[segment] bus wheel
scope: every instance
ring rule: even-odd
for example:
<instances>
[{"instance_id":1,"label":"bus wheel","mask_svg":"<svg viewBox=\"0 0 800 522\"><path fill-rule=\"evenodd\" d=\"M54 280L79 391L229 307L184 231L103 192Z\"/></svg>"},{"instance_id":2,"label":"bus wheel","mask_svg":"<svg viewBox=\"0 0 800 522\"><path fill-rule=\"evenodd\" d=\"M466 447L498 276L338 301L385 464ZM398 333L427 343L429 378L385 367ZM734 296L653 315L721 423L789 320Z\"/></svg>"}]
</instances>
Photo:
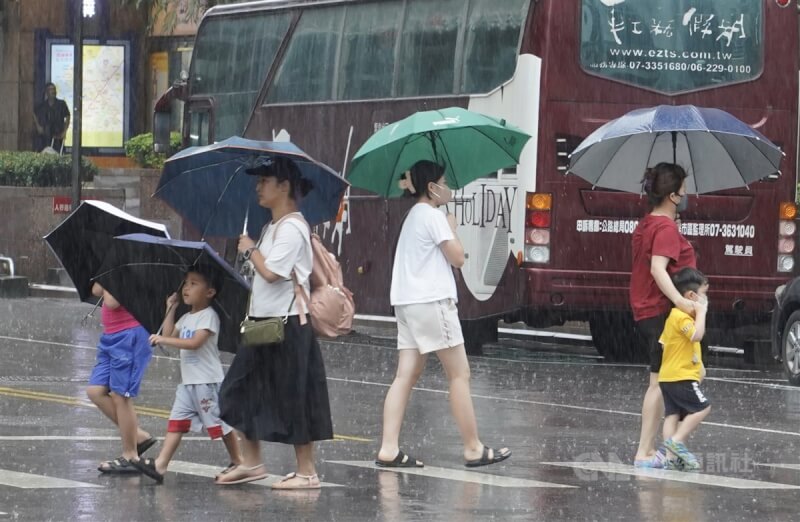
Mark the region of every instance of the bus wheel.
<instances>
[{"instance_id":1,"label":"bus wheel","mask_svg":"<svg viewBox=\"0 0 800 522\"><path fill-rule=\"evenodd\" d=\"M621 312L609 312L591 316L589 320L590 330L596 350L609 362L628 362L633 363L646 362L648 354L643 353L635 329L635 324L630 314Z\"/></svg>"},{"instance_id":2,"label":"bus wheel","mask_svg":"<svg viewBox=\"0 0 800 522\"><path fill-rule=\"evenodd\" d=\"M782 356L784 369L790 385L800 386L800 309L792 313L785 324L783 331L781 346L783 351Z\"/></svg>"},{"instance_id":3,"label":"bus wheel","mask_svg":"<svg viewBox=\"0 0 800 522\"><path fill-rule=\"evenodd\" d=\"M486 343L498 341L498 318L489 318L487 319L462 320L461 323L464 340L465 350L468 355L483 355L482 346Z\"/></svg>"}]
</instances>

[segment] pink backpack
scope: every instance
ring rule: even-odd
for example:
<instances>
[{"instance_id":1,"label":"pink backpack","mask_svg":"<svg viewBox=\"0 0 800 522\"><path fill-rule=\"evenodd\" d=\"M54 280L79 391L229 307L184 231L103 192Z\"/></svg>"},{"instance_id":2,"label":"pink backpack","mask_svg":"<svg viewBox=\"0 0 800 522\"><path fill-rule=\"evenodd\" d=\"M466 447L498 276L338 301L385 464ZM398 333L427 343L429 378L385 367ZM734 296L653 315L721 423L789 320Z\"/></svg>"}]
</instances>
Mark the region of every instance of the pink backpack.
<instances>
[{"instance_id":1,"label":"pink backpack","mask_svg":"<svg viewBox=\"0 0 800 522\"><path fill-rule=\"evenodd\" d=\"M333 338L351 333L355 310L353 295L343 284L343 276L340 264L334 255L326 249L320 238L316 233L311 233L310 240L313 256L313 265L310 277L311 295L307 297L302 286L298 285L295 278L295 290L299 301L306 303L311 319L312 327L319 337ZM306 323L305 314L300 314L301 325ZM299 217L291 216L299 221Z\"/></svg>"}]
</instances>

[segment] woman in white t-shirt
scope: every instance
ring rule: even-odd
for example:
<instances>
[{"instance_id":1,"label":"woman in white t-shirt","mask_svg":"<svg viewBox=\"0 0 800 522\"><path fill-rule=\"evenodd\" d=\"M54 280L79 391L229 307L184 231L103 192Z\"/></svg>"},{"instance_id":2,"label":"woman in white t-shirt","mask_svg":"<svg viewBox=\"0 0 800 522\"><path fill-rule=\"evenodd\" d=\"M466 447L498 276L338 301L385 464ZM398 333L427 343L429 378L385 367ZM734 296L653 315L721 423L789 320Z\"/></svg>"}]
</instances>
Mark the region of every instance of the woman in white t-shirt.
<instances>
[{"instance_id":1,"label":"woman in white t-shirt","mask_svg":"<svg viewBox=\"0 0 800 522\"><path fill-rule=\"evenodd\" d=\"M307 309L296 299L292 273L309 296L309 279L313 262L309 227L298 211L297 200L312 188L292 161L262 157L257 166L247 170L247 174L259 176L257 190L260 205L271 210L273 221L266 226L258 244L245 235L240 238L238 250L252 262L255 270L249 315L253 319L288 316L284 340L281 344L252 347L240 346L220 390L221 418L243 435L242 447L244 456L242 464L217 477L217 485L236 484L262 479L267 476L260 452L260 440L294 445L298 469L271 487L278 489L315 489L320 487L313 456L313 441L333 439L333 433L325 370L319 346L310 323L301 324L300 314L306 315Z\"/></svg>"},{"instance_id":2,"label":"woman in white t-shirt","mask_svg":"<svg viewBox=\"0 0 800 522\"><path fill-rule=\"evenodd\" d=\"M397 319L399 359L396 376L387 394L384 405L382 443L375 464L381 467L422 467L423 463L400 451L399 434L410 394L422 371L429 353L435 352L446 372L449 383L451 409L462 437L466 467L476 467L503 461L512 454L508 448L496 450L482 444L479 438L470 391L470 372L457 310L457 290L452 268L460 268L465 260L463 247L456 234L456 223L453 215L441 212L437 207L447 204L451 198L442 167L430 161L420 161L414 165L401 182L401 187L417 201L406 216L398 241L393 267L390 298Z\"/></svg>"}]
</instances>

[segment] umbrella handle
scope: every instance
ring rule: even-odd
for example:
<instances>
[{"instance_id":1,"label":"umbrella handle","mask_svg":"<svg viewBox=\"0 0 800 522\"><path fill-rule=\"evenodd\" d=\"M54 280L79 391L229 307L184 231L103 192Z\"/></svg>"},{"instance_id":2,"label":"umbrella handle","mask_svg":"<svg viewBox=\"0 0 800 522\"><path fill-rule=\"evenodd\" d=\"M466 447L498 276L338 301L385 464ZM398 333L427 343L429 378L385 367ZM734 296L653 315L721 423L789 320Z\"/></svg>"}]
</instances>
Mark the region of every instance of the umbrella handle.
<instances>
[{"instance_id":1,"label":"umbrella handle","mask_svg":"<svg viewBox=\"0 0 800 522\"><path fill-rule=\"evenodd\" d=\"M92 318L94 313L96 310L101 304L103 300L103 297L100 297L90 312L83 317L81 321L81 327L86 327L86 326L88 322L89 318Z\"/></svg>"}]
</instances>

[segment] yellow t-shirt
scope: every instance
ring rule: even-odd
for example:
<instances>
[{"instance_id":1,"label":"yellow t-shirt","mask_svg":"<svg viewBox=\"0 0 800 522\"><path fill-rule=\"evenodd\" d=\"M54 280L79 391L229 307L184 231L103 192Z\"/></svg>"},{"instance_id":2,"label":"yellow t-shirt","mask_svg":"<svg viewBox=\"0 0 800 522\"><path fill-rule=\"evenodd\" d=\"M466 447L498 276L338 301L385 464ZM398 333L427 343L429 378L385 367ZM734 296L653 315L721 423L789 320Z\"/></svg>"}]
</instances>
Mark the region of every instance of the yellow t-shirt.
<instances>
[{"instance_id":1,"label":"yellow t-shirt","mask_svg":"<svg viewBox=\"0 0 800 522\"><path fill-rule=\"evenodd\" d=\"M659 382L694 381L700 381L703 366L701 358L701 346L699 342L692 342L691 339L695 332L694 318L677 308L673 308L665 324L664 330L659 340L663 347L662 363L659 374Z\"/></svg>"}]
</instances>

